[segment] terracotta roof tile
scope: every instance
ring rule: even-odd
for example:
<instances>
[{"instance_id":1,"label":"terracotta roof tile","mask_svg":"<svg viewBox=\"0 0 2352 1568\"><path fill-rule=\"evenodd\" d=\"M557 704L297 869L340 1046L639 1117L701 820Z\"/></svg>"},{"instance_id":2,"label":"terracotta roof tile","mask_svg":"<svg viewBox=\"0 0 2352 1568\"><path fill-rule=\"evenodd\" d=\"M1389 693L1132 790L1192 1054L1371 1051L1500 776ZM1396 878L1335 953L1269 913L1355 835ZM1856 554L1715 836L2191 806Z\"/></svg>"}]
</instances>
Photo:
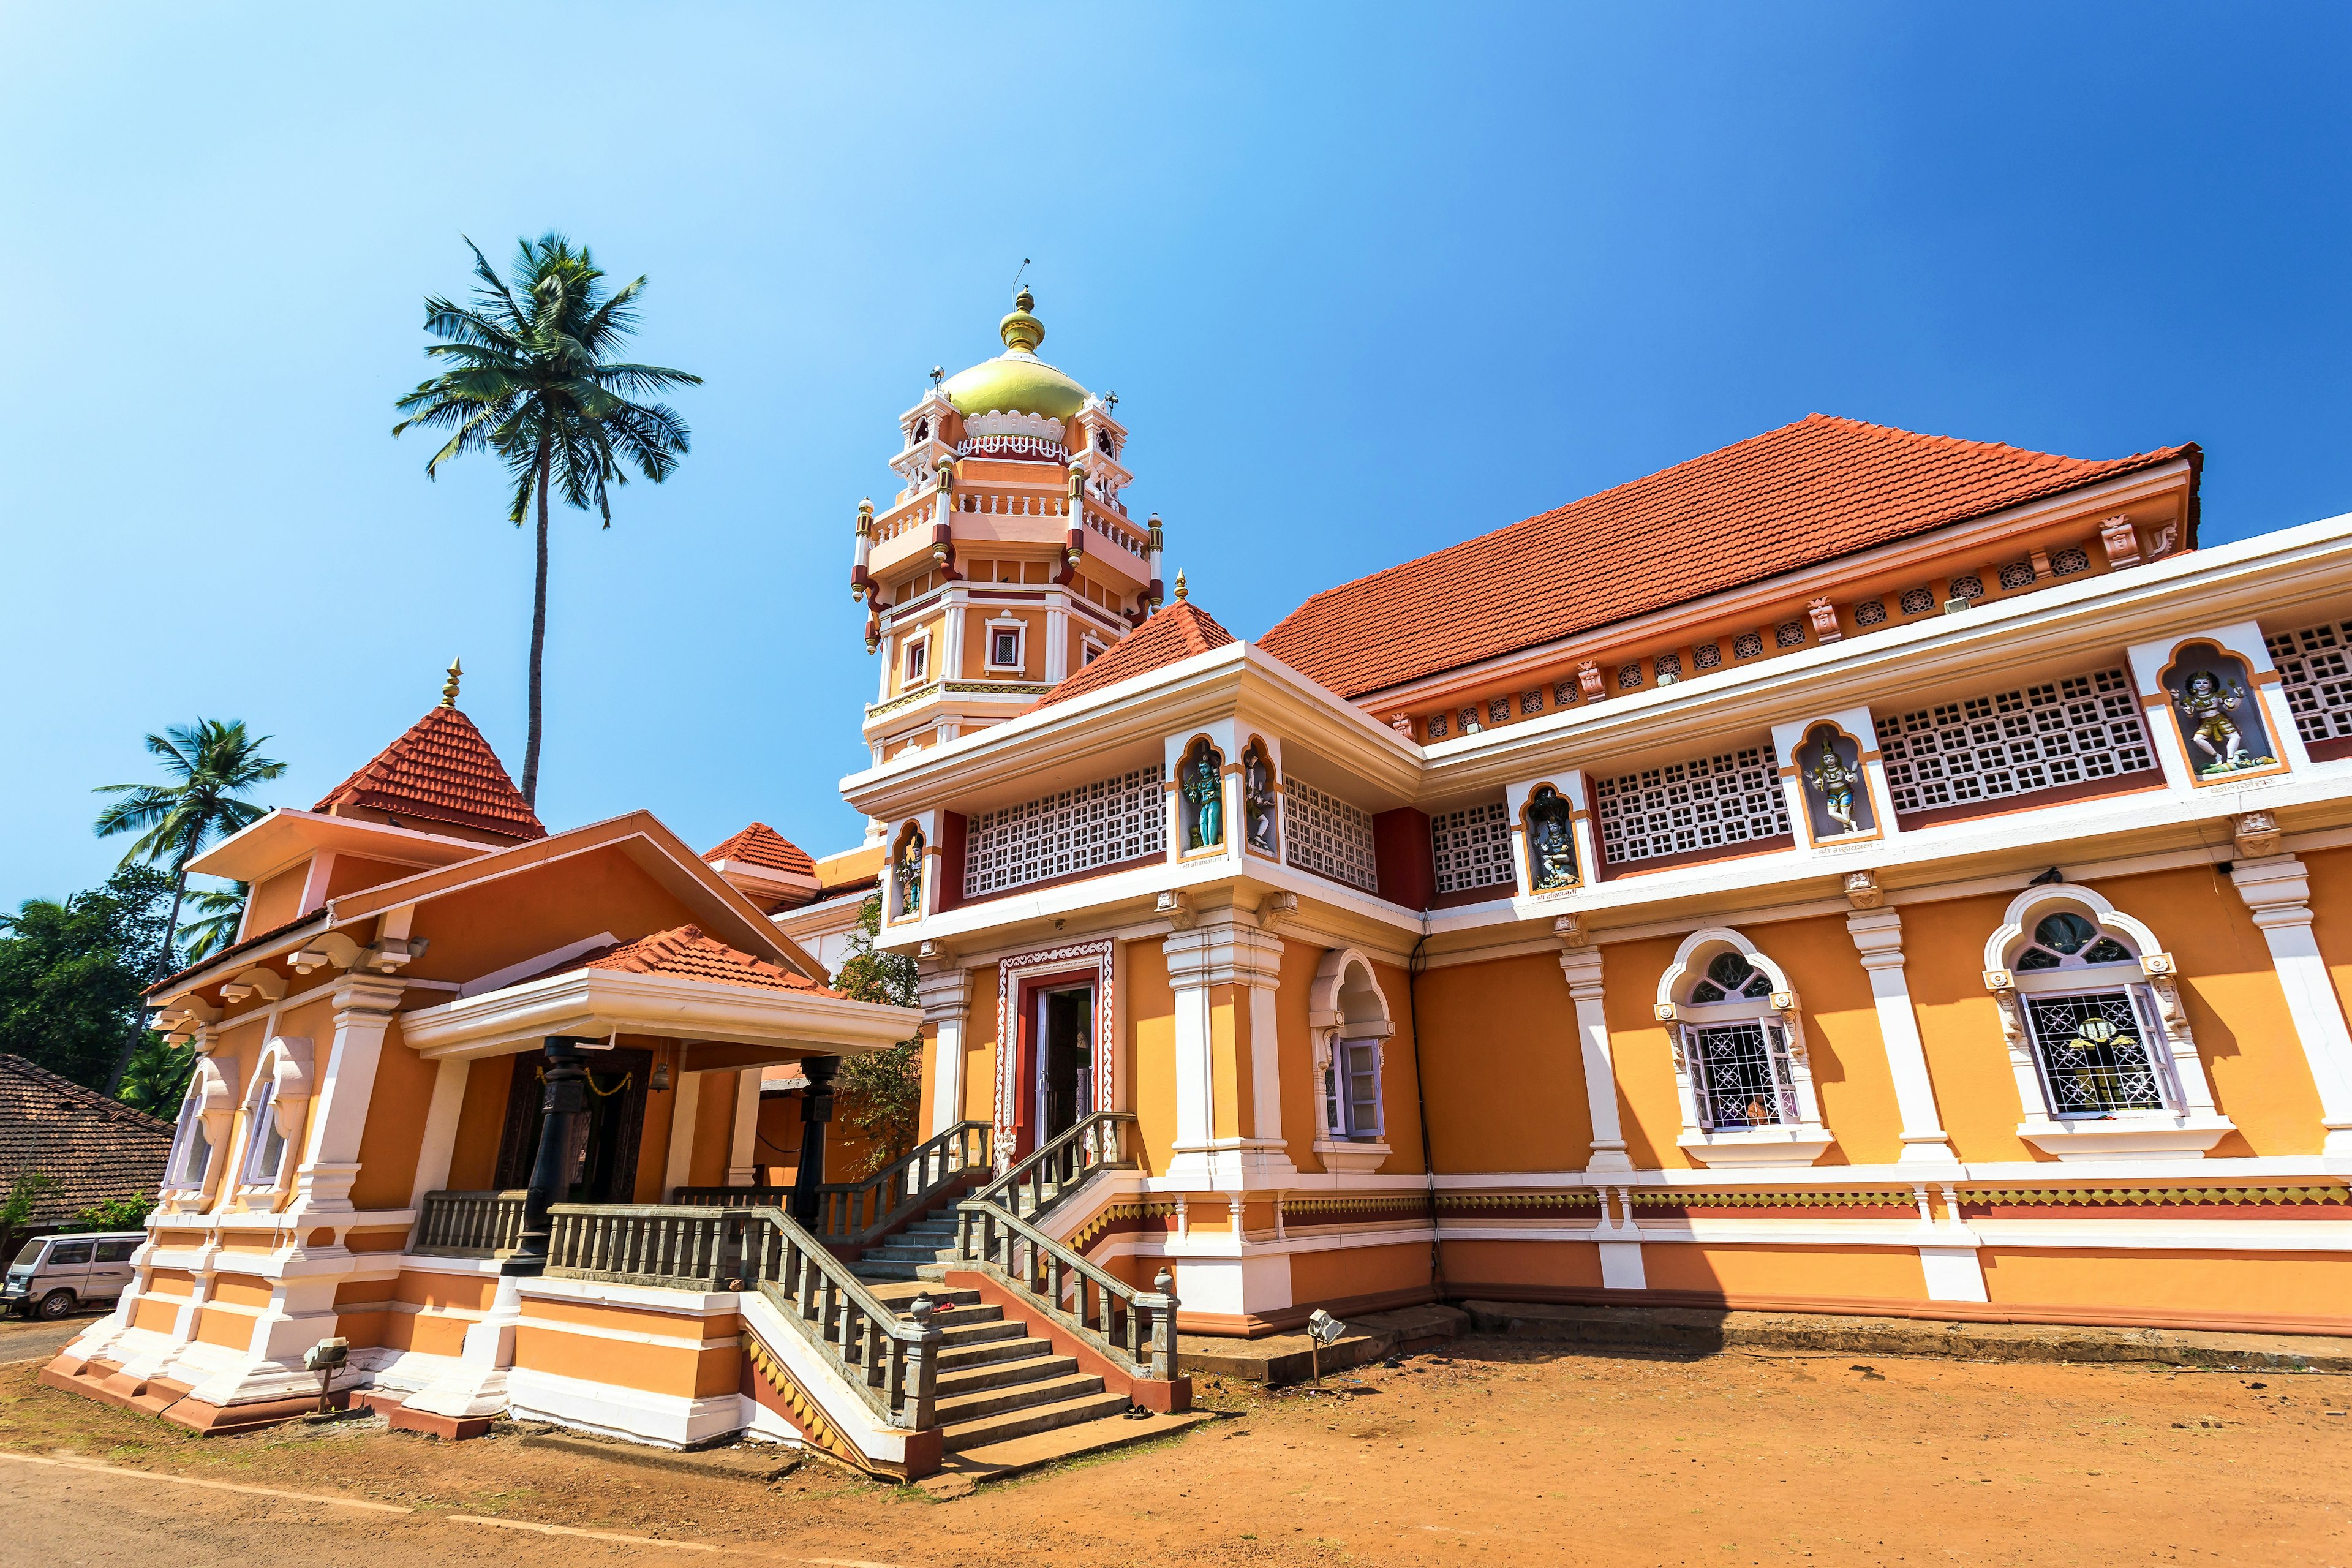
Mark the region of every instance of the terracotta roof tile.
<instances>
[{"instance_id":1,"label":"terracotta roof tile","mask_svg":"<svg viewBox=\"0 0 2352 1568\"><path fill-rule=\"evenodd\" d=\"M1180 600L1158 611L1115 647L1085 668L1056 685L1039 700L1040 707L1097 690L1194 655L1235 642L1234 636L1188 600Z\"/></svg>"},{"instance_id":2,"label":"terracotta roof tile","mask_svg":"<svg viewBox=\"0 0 2352 1568\"><path fill-rule=\"evenodd\" d=\"M629 942L595 950L548 973L554 973L583 968L613 970L630 973L663 975L777 990L804 991L827 995L840 994L808 979L709 937L690 923Z\"/></svg>"},{"instance_id":3,"label":"terracotta roof tile","mask_svg":"<svg viewBox=\"0 0 2352 1568\"><path fill-rule=\"evenodd\" d=\"M705 862L738 861L793 874L814 875L816 864L810 855L766 825L756 820L718 846L703 853Z\"/></svg>"},{"instance_id":4,"label":"terracotta roof tile","mask_svg":"<svg viewBox=\"0 0 2352 1568\"><path fill-rule=\"evenodd\" d=\"M313 810L323 813L339 805L379 810L401 816L453 823L522 840L544 838L547 832L480 731L461 710L436 705L374 758L317 804Z\"/></svg>"},{"instance_id":5,"label":"terracotta roof tile","mask_svg":"<svg viewBox=\"0 0 2352 1568\"><path fill-rule=\"evenodd\" d=\"M82 1210L110 1199L152 1194L160 1184L173 1134L172 1125L37 1066L21 1057L0 1054L0 1194L8 1191L18 1175L31 1171L52 1178L58 1185L37 1201L29 1223L43 1227L67 1222Z\"/></svg>"},{"instance_id":6,"label":"terracotta roof tile","mask_svg":"<svg viewBox=\"0 0 2352 1568\"><path fill-rule=\"evenodd\" d=\"M1751 583L1861 550L2182 458L2202 459L2193 444L2098 462L1912 432L1818 415L1311 597L1266 634L1259 647L1349 699Z\"/></svg>"}]
</instances>

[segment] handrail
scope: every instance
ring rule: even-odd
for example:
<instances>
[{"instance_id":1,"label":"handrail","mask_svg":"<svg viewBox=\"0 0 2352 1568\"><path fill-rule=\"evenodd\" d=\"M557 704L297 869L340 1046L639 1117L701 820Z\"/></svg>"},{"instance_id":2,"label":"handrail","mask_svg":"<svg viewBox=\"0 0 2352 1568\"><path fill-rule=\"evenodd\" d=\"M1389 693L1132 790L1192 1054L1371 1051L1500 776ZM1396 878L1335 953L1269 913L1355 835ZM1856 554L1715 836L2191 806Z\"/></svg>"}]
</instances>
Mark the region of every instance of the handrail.
<instances>
[{"instance_id":1,"label":"handrail","mask_svg":"<svg viewBox=\"0 0 2352 1568\"><path fill-rule=\"evenodd\" d=\"M999 1199L969 1199L959 1205L958 1255L966 1266L981 1266L1027 1296L1029 1305L1103 1353L1125 1363L1136 1376L1171 1382L1176 1377L1176 1299L1172 1293L1172 1276L1163 1267L1148 1293L1123 1282L1013 1213Z\"/></svg>"},{"instance_id":2,"label":"handrail","mask_svg":"<svg viewBox=\"0 0 2352 1568\"><path fill-rule=\"evenodd\" d=\"M775 1207L572 1205L552 1205L548 1276L712 1291L755 1288L800 1329L806 1342L891 1426L921 1431L936 1425L937 1347L945 1336L929 1320L929 1301L919 1301L911 1322L878 1299L817 1238Z\"/></svg>"},{"instance_id":3,"label":"handrail","mask_svg":"<svg viewBox=\"0 0 2352 1568\"><path fill-rule=\"evenodd\" d=\"M520 1246L526 1194L523 1190L488 1191L434 1190L424 1194L408 1248L410 1254L426 1256L492 1258L509 1255Z\"/></svg>"},{"instance_id":4,"label":"handrail","mask_svg":"<svg viewBox=\"0 0 2352 1568\"><path fill-rule=\"evenodd\" d=\"M988 1166L992 1122L970 1120L959 1122L858 1182L820 1184L816 1189L820 1205L817 1231L830 1245L865 1247L933 1204L940 1190L970 1171ZM672 1194L672 1203L684 1206L746 1207L789 1206L793 1187L680 1187Z\"/></svg>"},{"instance_id":5,"label":"handrail","mask_svg":"<svg viewBox=\"0 0 2352 1568\"><path fill-rule=\"evenodd\" d=\"M1093 1112L1014 1164L974 1193L974 1198L996 1202L1016 1215L1023 1213L1022 1195L1028 1196L1027 1217L1035 1220L1095 1169L1127 1164L1124 1150L1126 1129L1138 1120L1132 1111ZM1045 1190L1049 1184L1055 1190L1049 1195Z\"/></svg>"}]
</instances>

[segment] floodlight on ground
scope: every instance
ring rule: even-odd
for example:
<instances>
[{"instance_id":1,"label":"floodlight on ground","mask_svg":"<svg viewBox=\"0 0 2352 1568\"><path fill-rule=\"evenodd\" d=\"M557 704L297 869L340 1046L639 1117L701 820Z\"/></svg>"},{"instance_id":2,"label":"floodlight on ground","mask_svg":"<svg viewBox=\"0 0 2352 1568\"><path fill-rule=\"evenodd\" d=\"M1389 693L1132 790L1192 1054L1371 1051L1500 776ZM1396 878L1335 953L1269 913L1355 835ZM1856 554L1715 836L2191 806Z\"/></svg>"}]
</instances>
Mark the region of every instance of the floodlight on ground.
<instances>
[{"instance_id":1,"label":"floodlight on ground","mask_svg":"<svg viewBox=\"0 0 2352 1568\"><path fill-rule=\"evenodd\" d=\"M1347 1325L1318 1308L1311 1313L1307 1322L1314 1385L1320 1386L1319 1352L1322 1347L1337 1342L1347 1331Z\"/></svg>"},{"instance_id":2,"label":"floodlight on ground","mask_svg":"<svg viewBox=\"0 0 2352 1568\"><path fill-rule=\"evenodd\" d=\"M336 1337L320 1341L304 1354L305 1368L317 1373L320 1379L320 1415L331 1412L331 1389L334 1373L347 1363L349 1347L347 1338Z\"/></svg>"}]
</instances>

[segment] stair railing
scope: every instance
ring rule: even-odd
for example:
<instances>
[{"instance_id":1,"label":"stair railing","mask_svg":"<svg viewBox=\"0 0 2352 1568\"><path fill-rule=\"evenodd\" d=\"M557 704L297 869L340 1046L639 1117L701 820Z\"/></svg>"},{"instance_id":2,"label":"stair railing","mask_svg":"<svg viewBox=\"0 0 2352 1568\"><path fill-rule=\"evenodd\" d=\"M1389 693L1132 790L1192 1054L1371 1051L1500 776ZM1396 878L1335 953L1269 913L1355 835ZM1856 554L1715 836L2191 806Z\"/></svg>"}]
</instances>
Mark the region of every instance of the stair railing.
<instances>
[{"instance_id":1,"label":"stair railing","mask_svg":"<svg viewBox=\"0 0 2352 1568\"><path fill-rule=\"evenodd\" d=\"M773 1206L555 1205L551 1212L550 1277L709 1291L756 1288L887 1426L920 1431L935 1426L938 1349L945 1335L923 1310L910 1321L872 1294L823 1241Z\"/></svg>"},{"instance_id":2,"label":"stair railing","mask_svg":"<svg viewBox=\"0 0 2352 1568\"><path fill-rule=\"evenodd\" d=\"M1171 1382L1177 1375L1176 1319L1178 1301L1172 1291L1172 1276L1163 1268L1150 1291L1139 1290L1091 1263L1010 1210L1001 1198L977 1196L960 1204L958 1253L963 1267L979 1268L1022 1293L1027 1305L1139 1376Z\"/></svg>"},{"instance_id":3,"label":"stair railing","mask_svg":"<svg viewBox=\"0 0 2352 1568\"><path fill-rule=\"evenodd\" d=\"M816 1231L832 1246L862 1248L934 1205L942 1190L971 1171L989 1167L993 1124L975 1120L961 1121L856 1183L824 1183L816 1188L820 1205ZM795 1189L790 1186L707 1186L676 1188L671 1200L677 1205L740 1208L769 1206L788 1208Z\"/></svg>"},{"instance_id":4,"label":"stair railing","mask_svg":"<svg viewBox=\"0 0 2352 1568\"><path fill-rule=\"evenodd\" d=\"M1125 1152L1129 1129L1137 1120L1134 1112L1106 1111L1088 1115L978 1189L972 1197L999 1204L1004 1210L1035 1222L1097 1169L1132 1166Z\"/></svg>"}]
</instances>

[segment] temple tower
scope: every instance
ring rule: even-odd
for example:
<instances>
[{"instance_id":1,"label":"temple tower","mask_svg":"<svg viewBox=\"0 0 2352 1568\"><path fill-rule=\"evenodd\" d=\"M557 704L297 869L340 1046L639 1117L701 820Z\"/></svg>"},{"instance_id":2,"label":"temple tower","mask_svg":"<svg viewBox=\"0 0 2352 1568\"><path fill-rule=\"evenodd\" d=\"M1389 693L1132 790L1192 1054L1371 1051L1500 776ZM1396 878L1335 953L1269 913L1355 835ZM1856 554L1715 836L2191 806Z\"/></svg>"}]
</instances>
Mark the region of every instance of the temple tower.
<instances>
[{"instance_id":1,"label":"temple tower","mask_svg":"<svg viewBox=\"0 0 2352 1568\"><path fill-rule=\"evenodd\" d=\"M1123 462L1128 431L1113 416L1116 395L1097 396L1036 354L1045 334L1025 287L999 327L1005 352L950 377L935 369L924 397L899 416L901 448L889 463L902 487L886 507L860 504L852 590L867 606L866 647L880 656L879 691L862 726L877 763L1012 718L1120 640L1161 604L1160 521L1133 522L1122 493L1133 477Z\"/></svg>"}]
</instances>

